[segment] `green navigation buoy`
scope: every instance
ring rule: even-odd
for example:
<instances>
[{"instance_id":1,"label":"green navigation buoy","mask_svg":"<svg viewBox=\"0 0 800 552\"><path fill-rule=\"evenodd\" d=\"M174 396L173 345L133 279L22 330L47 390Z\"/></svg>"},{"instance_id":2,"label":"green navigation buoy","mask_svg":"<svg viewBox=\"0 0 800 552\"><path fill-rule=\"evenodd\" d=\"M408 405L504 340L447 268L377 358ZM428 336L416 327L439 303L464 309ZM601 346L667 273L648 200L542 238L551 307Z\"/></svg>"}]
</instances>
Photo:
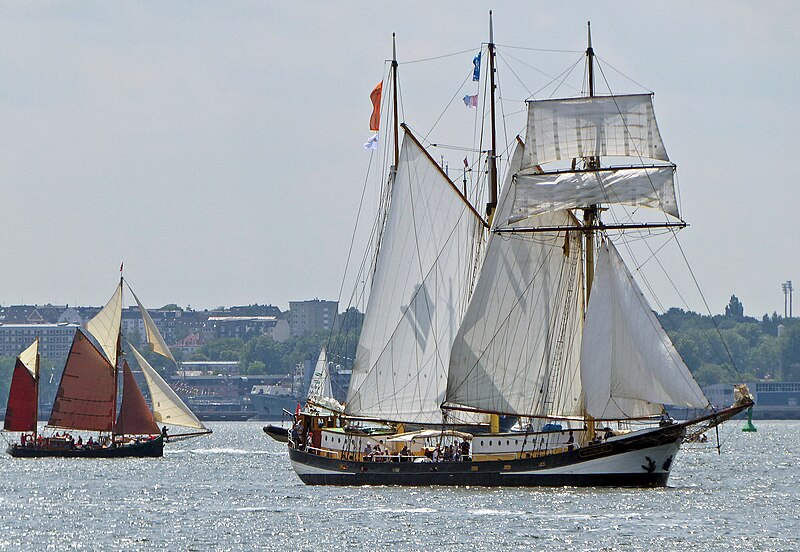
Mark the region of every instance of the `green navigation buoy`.
<instances>
[{"instance_id":1,"label":"green navigation buoy","mask_svg":"<svg viewBox=\"0 0 800 552\"><path fill-rule=\"evenodd\" d=\"M742 429L743 432L757 432L757 428L753 425L752 420L752 407L748 408L747 422L746 424Z\"/></svg>"}]
</instances>

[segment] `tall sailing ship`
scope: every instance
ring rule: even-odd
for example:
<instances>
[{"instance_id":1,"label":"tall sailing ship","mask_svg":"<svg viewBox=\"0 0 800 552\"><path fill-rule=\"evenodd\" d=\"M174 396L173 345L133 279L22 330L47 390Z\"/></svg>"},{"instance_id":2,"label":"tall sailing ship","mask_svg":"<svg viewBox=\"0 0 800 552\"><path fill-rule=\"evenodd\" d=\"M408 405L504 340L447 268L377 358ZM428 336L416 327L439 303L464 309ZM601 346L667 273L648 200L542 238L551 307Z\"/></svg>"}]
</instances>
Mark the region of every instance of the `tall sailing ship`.
<instances>
[{"instance_id":1,"label":"tall sailing ship","mask_svg":"<svg viewBox=\"0 0 800 552\"><path fill-rule=\"evenodd\" d=\"M40 434L37 427L38 411L39 368L38 338L18 357L12 378L4 426L5 431L20 432L20 441L9 446L6 452L16 457L162 457L165 440L194 437L211 433L132 344L126 341L126 347L137 360L149 390L152 408L147 403L124 356L121 323L124 278L120 282L108 303L82 328L77 329L68 355L47 426L51 430L59 430L47 436ZM131 289L143 319L147 340L154 352L175 361L151 317ZM72 431L97 432L85 442L70 435ZM159 423L189 428L181 433L168 433L167 425L159 429ZM122 378L121 402L117 411L120 374Z\"/></svg>"},{"instance_id":2,"label":"tall sailing ship","mask_svg":"<svg viewBox=\"0 0 800 552\"><path fill-rule=\"evenodd\" d=\"M732 407L715 412L671 342L612 240L624 231L674 231L686 225L679 215L674 185L675 166L668 157L655 119L651 94L595 95L591 31L586 52L588 96L527 101L527 132L511 146L503 189L498 188L498 150L495 128L495 52L490 18L490 37L484 58L490 83L487 88L491 141L487 155L488 201L485 217L434 159L407 125L398 123L396 53L383 90L391 90L392 126L381 135L395 149L386 178L369 298L346 404L342 413L308 407L297 415L288 443L291 464L306 484L360 485L365 484L525 486L581 485L665 486L684 438L709 430L753 404L745 386ZM658 214L653 221L603 220L618 205ZM665 405L680 405L705 411L702 416L678 424L665 413ZM501 421L517 422L509 431Z\"/></svg>"}]
</instances>

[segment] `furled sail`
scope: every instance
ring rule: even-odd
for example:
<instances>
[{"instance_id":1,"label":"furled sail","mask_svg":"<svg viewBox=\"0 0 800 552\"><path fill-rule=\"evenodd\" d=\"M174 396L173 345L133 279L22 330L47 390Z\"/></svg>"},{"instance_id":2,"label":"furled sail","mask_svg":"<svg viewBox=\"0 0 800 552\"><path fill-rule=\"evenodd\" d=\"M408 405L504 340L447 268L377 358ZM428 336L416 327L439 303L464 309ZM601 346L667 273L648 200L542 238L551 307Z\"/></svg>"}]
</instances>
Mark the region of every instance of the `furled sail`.
<instances>
[{"instance_id":1,"label":"furled sail","mask_svg":"<svg viewBox=\"0 0 800 552\"><path fill-rule=\"evenodd\" d=\"M55 399L48 426L64 428L97 431L111 431L115 406L115 370L108 360L78 328L75 334Z\"/></svg>"},{"instance_id":2,"label":"furled sail","mask_svg":"<svg viewBox=\"0 0 800 552\"><path fill-rule=\"evenodd\" d=\"M655 118L651 94L636 95L605 96L529 101L525 156L522 165L523 171L550 162L595 156L638 157L669 161Z\"/></svg>"},{"instance_id":3,"label":"furled sail","mask_svg":"<svg viewBox=\"0 0 800 552\"><path fill-rule=\"evenodd\" d=\"M106 356L112 366L116 366L117 358L118 341L120 333L120 328L122 308L122 282L121 280L116 290L106 305L91 319L85 324L85 328L98 342Z\"/></svg>"},{"instance_id":4,"label":"furled sail","mask_svg":"<svg viewBox=\"0 0 800 552\"><path fill-rule=\"evenodd\" d=\"M4 423L4 429L8 431L18 431L22 432L35 431L37 426L38 404L37 390L38 386L39 368L38 347L39 341L37 337L33 343L18 356L12 376Z\"/></svg>"},{"instance_id":5,"label":"furled sail","mask_svg":"<svg viewBox=\"0 0 800 552\"><path fill-rule=\"evenodd\" d=\"M452 346L445 406L467 407L481 411L521 415L575 415L581 413L581 387L579 375L579 356L583 306L583 291L581 233L554 232L537 234L494 234L490 237L480 275L464 319ZM508 219L514 196L512 176L520 164L524 149L519 144L514 155L495 219L498 223ZM574 218L567 211L558 211L519 221L524 225L575 226Z\"/></svg>"},{"instance_id":6,"label":"furled sail","mask_svg":"<svg viewBox=\"0 0 800 552\"><path fill-rule=\"evenodd\" d=\"M600 248L592 291L587 310L581 357L581 377L586 394L585 401L587 414L600 419L611 419L655 415L661 413L663 403L703 409L709 405L707 400L659 322L613 244L606 242Z\"/></svg>"},{"instance_id":7,"label":"furled sail","mask_svg":"<svg viewBox=\"0 0 800 552\"><path fill-rule=\"evenodd\" d=\"M137 304L143 319L147 341L150 345L155 353L159 354L175 362L175 360L169 348L166 344L154 321L131 288L128 286Z\"/></svg>"},{"instance_id":8,"label":"furled sail","mask_svg":"<svg viewBox=\"0 0 800 552\"><path fill-rule=\"evenodd\" d=\"M599 204L622 204L659 209L675 217L679 217L674 185L674 165L648 168L637 167L601 170L520 175L517 179L511 220L557 210L583 208Z\"/></svg>"},{"instance_id":9,"label":"furled sail","mask_svg":"<svg viewBox=\"0 0 800 552\"><path fill-rule=\"evenodd\" d=\"M137 350L128 342L129 346L141 368L149 390L154 418L158 422L205 430L207 429L167 383Z\"/></svg>"},{"instance_id":10,"label":"furled sail","mask_svg":"<svg viewBox=\"0 0 800 552\"><path fill-rule=\"evenodd\" d=\"M438 423L442 421L441 405L445 391L450 347L466 307L477 240L482 236L481 224L440 168L408 133L403 142L398 168L392 184L390 204L348 393L346 412L351 415L406 422Z\"/></svg>"},{"instance_id":11,"label":"furled sail","mask_svg":"<svg viewBox=\"0 0 800 552\"><path fill-rule=\"evenodd\" d=\"M152 435L159 434L160 430L153 416L126 360L122 361L123 375L123 392L121 405L113 433L119 435Z\"/></svg>"}]
</instances>

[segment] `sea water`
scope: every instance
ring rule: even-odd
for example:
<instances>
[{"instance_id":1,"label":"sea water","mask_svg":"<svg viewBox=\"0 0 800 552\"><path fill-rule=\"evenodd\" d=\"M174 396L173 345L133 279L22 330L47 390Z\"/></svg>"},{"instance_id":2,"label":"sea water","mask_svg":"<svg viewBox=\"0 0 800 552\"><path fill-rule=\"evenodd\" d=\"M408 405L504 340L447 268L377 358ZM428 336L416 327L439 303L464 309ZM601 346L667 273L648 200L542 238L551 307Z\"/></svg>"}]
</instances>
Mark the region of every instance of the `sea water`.
<instances>
[{"instance_id":1,"label":"sea water","mask_svg":"<svg viewBox=\"0 0 800 552\"><path fill-rule=\"evenodd\" d=\"M686 445L678 457L667 489L558 488L550 489L350 487L311 487L303 485L291 469L284 446L262 433L262 424L250 422L210 424L215 433L207 437L166 445L163 459L16 459L4 454L0 461L0 550L424 550L428 551L517 550L632 550L655 551L800 550L800 422L760 421L757 433L742 433L740 424L727 424L721 431L722 456L717 454L713 431L707 444Z\"/></svg>"}]
</instances>

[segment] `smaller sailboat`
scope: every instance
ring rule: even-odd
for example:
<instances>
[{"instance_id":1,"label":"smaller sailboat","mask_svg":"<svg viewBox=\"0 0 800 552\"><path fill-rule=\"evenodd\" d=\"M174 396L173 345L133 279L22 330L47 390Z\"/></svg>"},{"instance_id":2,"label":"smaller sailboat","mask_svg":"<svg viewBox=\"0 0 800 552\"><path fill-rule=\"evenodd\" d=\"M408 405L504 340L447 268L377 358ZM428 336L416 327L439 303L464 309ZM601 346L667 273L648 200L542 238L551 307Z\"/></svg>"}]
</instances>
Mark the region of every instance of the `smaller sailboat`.
<instances>
[{"instance_id":1,"label":"smaller sailboat","mask_svg":"<svg viewBox=\"0 0 800 552\"><path fill-rule=\"evenodd\" d=\"M18 357L12 381L4 427L6 431L21 432L20 441L8 447L7 453L16 457L159 457L163 455L164 442L172 439L192 437L212 433L199 420L139 352L127 341L128 347L140 366L149 390L152 408L147 403L123 354L121 325L123 278L106 306L82 328L77 329L68 355L47 428L61 431L47 437L37 431L39 372L38 339ZM174 360L152 319L131 290L144 320L147 338L154 352ZM170 435L166 425L159 430L159 423L188 427L190 431ZM70 431L98 432L97 441L92 435L85 443L82 436L74 438ZM117 412L120 371L122 376L122 398Z\"/></svg>"}]
</instances>

